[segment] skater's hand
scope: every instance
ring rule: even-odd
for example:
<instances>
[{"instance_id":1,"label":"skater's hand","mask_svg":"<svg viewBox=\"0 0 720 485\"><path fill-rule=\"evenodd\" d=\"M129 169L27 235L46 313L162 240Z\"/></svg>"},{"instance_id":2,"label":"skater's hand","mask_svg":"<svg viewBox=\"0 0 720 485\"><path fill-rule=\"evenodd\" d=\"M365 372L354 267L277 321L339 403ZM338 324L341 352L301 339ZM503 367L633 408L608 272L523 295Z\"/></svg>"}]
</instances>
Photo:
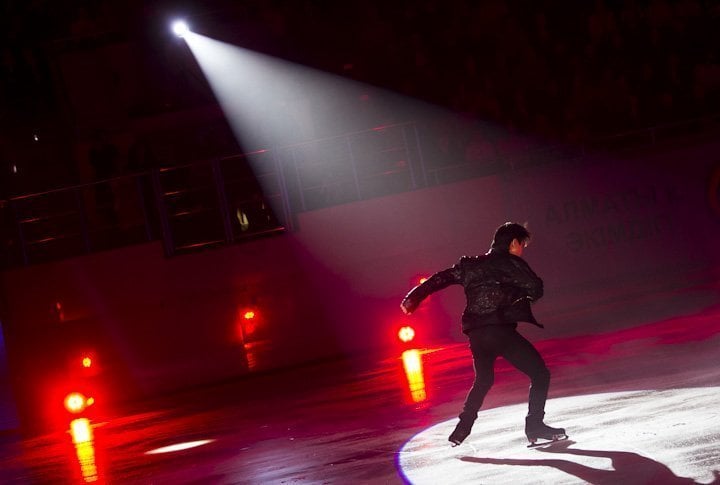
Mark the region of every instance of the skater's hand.
<instances>
[{"instance_id":1,"label":"skater's hand","mask_svg":"<svg viewBox=\"0 0 720 485\"><path fill-rule=\"evenodd\" d=\"M409 315L412 313L415 308L415 307L409 299L405 299L401 302L400 307L404 314Z\"/></svg>"}]
</instances>

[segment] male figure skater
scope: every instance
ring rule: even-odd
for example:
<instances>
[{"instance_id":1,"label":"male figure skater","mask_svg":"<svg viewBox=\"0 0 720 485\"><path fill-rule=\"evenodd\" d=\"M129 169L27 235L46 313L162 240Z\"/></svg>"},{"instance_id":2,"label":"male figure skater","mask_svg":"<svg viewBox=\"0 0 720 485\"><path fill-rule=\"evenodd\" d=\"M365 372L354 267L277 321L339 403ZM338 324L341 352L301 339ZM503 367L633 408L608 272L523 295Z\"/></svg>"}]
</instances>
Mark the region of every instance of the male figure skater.
<instances>
[{"instance_id":1,"label":"male figure skater","mask_svg":"<svg viewBox=\"0 0 720 485\"><path fill-rule=\"evenodd\" d=\"M566 437L564 428L553 428L543 424L544 409L549 387L550 375L544 361L532 344L516 331L518 321L528 322L542 327L532 315L530 304L543 296L543 282L521 257L531 235L525 227L516 223L508 222L497 228L490 250L485 255L470 257L464 256L452 267L438 272L410 291L401 303L402 312L411 314L427 296L452 284L461 284L464 288L467 304L462 316L462 330L468 336L474 363L475 378L459 417L460 421L448 439L455 446L460 445L469 434L485 397L494 382L494 363L498 356L503 357L530 378L529 406L525 429L528 440L533 444L540 438L548 441Z\"/></svg>"}]
</instances>

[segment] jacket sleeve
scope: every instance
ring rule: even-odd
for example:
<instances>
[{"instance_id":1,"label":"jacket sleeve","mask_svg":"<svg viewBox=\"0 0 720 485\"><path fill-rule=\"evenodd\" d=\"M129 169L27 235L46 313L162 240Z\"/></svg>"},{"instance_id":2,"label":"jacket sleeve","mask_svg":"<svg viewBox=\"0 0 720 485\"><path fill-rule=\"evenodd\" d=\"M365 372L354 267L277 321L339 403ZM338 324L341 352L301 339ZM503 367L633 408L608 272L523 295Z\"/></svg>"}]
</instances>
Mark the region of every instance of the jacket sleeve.
<instances>
[{"instance_id":1,"label":"jacket sleeve","mask_svg":"<svg viewBox=\"0 0 720 485\"><path fill-rule=\"evenodd\" d=\"M463 272L462 267L461 261L451 267L434 274L424 282L416 286L407 294L403 300L403 305L411 312L415 310L423 300L433 293L454 284L460 284L462 281L462 276Z\"/></svg>"},{"instance_id":2,"label":"jacket sleeve","mask_svg":"<svg viewBox=\"0 0 720 485\"><path fill-rule=\"evenodd\" d=\"M505 283L520 289L532 300L535 301L541 298L544 292L542 279L536 275L527 263L522 258L511 255L511 259L514 269L509 277L509 281Z\"/></svg>"}]
</instances>

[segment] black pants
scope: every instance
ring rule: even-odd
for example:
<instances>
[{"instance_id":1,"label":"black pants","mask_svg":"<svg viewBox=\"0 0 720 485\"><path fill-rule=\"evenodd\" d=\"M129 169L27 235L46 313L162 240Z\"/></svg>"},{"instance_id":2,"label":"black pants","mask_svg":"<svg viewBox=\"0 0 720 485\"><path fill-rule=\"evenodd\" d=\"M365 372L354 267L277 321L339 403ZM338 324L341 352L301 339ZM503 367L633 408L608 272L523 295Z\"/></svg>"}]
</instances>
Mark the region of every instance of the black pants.
<instances>
[{"instance_id":1,"label":"black pants","mask_svg":"<svg viewBox=\"0 0 720 485\"><path fill-rule=\"evenodd\" d=\"M469 332L470 346L473 356L475 375L474 383L466 399L463 410L460 416L461 421L472 423L475 419L484 399L494 382L494 364L497 357L501 356L530 378L529 405L528 416L537 417L542 420L549 387L550 375L544 361L536 349L530 342L517 332L516 325L489 325Z\"/></svg>"}]
</instances>

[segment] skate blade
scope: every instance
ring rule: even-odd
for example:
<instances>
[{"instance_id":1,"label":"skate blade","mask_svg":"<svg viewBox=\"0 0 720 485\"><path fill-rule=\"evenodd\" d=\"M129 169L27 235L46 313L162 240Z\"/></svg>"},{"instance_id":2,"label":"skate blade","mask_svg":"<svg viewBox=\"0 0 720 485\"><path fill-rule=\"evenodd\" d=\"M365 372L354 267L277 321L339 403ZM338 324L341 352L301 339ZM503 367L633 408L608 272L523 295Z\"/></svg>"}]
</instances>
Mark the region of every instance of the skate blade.
<instances>
[{"instance_id":1,"label":"skate blade","mask_svg":"<svg viewBox=\"0 0 720 485\"><path fill-rule=\"evenodd\" d=\"M526 448L536 448L553 445L558 442L567 440L569 438L567 434L563 434L565 435L560 435L554 436L552 440L541 439L543 441L539 441L531 442ZM537 439L540 440L541 438Z\"/></svg>"}]
</instances>

